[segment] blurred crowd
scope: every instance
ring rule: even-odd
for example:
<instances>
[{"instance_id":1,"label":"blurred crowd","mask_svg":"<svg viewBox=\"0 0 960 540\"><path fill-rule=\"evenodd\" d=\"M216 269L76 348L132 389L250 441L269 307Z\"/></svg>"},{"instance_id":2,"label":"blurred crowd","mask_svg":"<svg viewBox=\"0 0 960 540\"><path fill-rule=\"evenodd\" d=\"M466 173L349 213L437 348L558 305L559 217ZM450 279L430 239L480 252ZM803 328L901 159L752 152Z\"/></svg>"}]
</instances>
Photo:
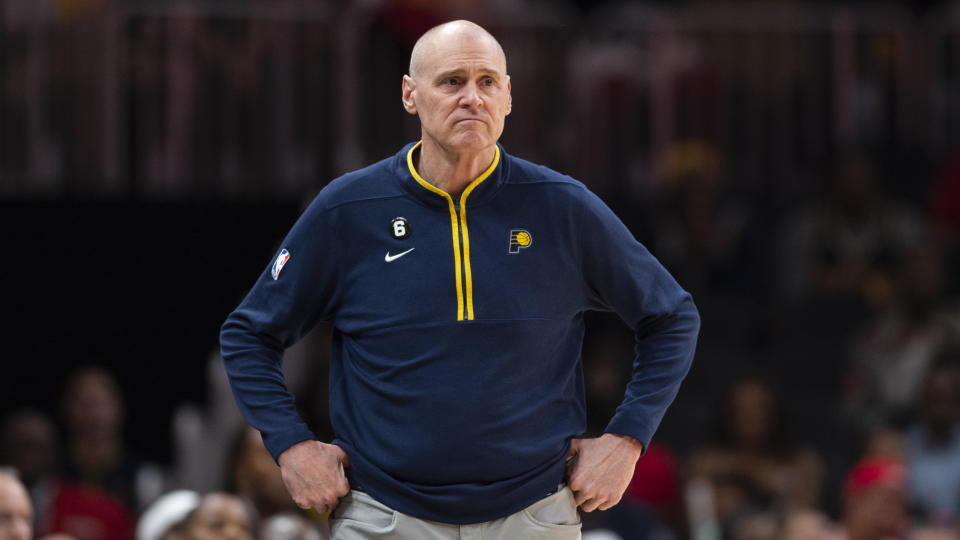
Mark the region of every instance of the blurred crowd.
<instances>
[{"instance_id":1,"label":"blurred crowd","mask_svg":"<svg viewBox=\"0 0 960 540\"><path fill-rule=\"evenodd\" d=\"M473 1L281 2L268 17L261 2L240 2L236 12L219 2L8 1L0 6L0 196L306 199L335 175L390 154L416 134L416 123L398 107L398 84L411 44L422 31L456 13L487 25L502 39L514 77L515 106L503 139L509 151L573 175L598 192L695 298L704 324L695 364L619 506L583 516L586 539L876 540L960 538L960 130L960 33L879 10L861 18L787 7L786 19L758 6L759 33L703 2L686 17L624 3L565 2L549 9L535 2L493 2L490 10ZM327 516L297 508L287 494L275 463L238 413L216 352L205 364L205 401L181 404L171 417L170 463L156 463L156 452L135 445L123 430L138 421L111 366L79 367L68 376L58 410L4 409L0 434L0 538L64 540L324 540ZM633 350L632 336L614 316L590 315L583 353L590 436L600 434L622 398ZM327 416L330 327L321 326L285 355L285 370L304 417L321 440L334 438ZM940 53L935 59L909 44L911 35Z\"/></svg>"},{"instance_id":2,"label":"blurred crowd","mask_svg":"<svg viewBox=\"0 0 960 540\"><path fill-rule=\"evenodd\" d=\"M124 400L113 374L101 367L84 367L71 374L62 401L62 434L55 421L37 410L25 409L9 413L2 424L0 455L0 538L14 540L41 538L52 540L277 540L323 540L329 537L325 516L299 510L286 492L278 468L254 429L233 422L230 435L218 441L218 452L194 456L211 473L215 486L210 488L204 479L178 479L191 471L159 467L140 456L124 441ZM201 450L196 442L180 441L195 451Z\"/></svg>"},{"instance_id":3,"label":"blurred crowd","mask_svg":"<svg viewBox=\"0 0 960 540\"><path fill-rule=\"evenodd\" d=\"M960 286L960 218L949 195L960 182L960 166L948 161L932 181L928 206L918 206L887 193L871 160L860 153L844 157L824 182L817 200L761 227L739 201L726 196L717 150L704 141L680 141L665 156L662 193L645 208L650 247L698 300L705 325L695 366L655 440L639 464L622 504L608 511L583 515L586 538L656 539L826 540L941 539L960 537ZM127 418L122 387L106 367L79 368L67 379L57 420L35 409L6 413L0 437L3 495L0 522L32 531L39 538L102 540L188 538L325 538L327 516L299 510L285 491L278 469L255 431L245 425L234 403L217 353L208 359L206 402L183 404L173 416L172 464L153 464L129 447L123 427L137 418ZM583 355L588 406L588 436L600 435L621 398L630 373L631 335L614 316L591 315ZM321 325L285 355L285 369L304 418L322 440L334 437L327 416L326 373L332 328ZM751 243L761 241L781 247L773 262L751 253ZM741 325L729 335L732 318Z\"/></svg>"}]
</instances>

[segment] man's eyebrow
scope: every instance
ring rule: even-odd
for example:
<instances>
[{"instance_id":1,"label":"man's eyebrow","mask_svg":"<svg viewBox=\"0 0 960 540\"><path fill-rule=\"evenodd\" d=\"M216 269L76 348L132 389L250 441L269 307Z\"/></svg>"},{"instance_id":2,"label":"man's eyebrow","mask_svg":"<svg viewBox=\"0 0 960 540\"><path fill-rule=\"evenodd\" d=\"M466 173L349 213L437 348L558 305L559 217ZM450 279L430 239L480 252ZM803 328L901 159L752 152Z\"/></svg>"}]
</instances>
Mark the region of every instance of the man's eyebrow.
<instances>
[{"instance_id":1,"label":"man's eyebrow","mask_svg":"<svg viewBox=\"0 0 960 540\"><path fill-rule=\"evenodd\" d=\"M454 69L452 70L445 71L436 76L435 80L443 80L451 77L462 76L466 73L466 69ZM498 79L503 77L496 68L488 67L482 67L477 70L480 75L491 76Z\"/></svg>"}]
</instances>

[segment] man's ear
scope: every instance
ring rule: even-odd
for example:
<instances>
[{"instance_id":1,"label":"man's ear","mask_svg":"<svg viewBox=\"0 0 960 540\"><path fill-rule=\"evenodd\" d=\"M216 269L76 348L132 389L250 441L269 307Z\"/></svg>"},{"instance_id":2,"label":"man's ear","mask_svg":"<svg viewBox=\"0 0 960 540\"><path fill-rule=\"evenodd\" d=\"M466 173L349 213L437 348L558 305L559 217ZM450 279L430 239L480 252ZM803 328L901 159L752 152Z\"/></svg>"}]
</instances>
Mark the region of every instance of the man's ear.
<instances>
[{"instance_id":1,"label":"man's ear","mask_svg":"<svg viewBox=\"0 0 960 540\"><path fill-rule=\"evenodd\" d=\"M508 74L507 79L506 89L507 93L507 104L506 115L509 115L512 110L512 103L511 80Z\"/></svg>"},{"instance_id":2,"label":"man's ear","mask_svg":"<svg viewBox=\"0 0 960 540\"><path fill-rule=\"evenodd\" d=\"M404 109L411 114L417 114L417 110L415 101L413 95L416 89L416 83L413 78L408 75L404 75L402 79L402 98L401 98Z\"/></svg>"}]
</instances>

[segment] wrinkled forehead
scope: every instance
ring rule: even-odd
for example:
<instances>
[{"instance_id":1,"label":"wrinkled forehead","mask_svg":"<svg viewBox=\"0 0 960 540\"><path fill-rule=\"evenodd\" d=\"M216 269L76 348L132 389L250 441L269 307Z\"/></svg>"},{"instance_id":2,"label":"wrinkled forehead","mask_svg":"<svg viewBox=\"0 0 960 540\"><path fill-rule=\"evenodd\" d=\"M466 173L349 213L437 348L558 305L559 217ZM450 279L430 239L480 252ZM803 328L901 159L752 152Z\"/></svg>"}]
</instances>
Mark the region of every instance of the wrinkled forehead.
<instances>
[{"instance_id":1,"label":"wrinkled forehead","mask_svg":"<svg viewBox=\"0 0 960 540\"><path fill-rule=\"evenodd\" d=\"M418 71L416 75L429 77L438 73L464 69L481 69L498 73L502 75L506 75L506 60L502 49L495 39L488 35L463 32L438 32L415 50L411 59L411 69Z\"/></svg>"}]
</instances>

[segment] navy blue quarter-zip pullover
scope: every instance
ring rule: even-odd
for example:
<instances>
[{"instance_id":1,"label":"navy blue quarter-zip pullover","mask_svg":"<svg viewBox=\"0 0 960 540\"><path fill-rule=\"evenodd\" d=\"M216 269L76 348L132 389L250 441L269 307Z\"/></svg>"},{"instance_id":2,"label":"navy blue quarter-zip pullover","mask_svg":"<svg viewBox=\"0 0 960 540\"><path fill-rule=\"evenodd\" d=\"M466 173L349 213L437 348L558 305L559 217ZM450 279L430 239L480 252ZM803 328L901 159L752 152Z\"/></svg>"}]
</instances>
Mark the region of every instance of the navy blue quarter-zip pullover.
<instances>
[{"instance_id":1,"label":"navy blue quarter-zip pullover","mask_svg":"<svg viewBox=\"0 0 960 540\"><path fill-rule=\"evenodd\" d=\"M633 375L623 402L605 430L637 438L646 448L691 364L700 320L691 298L602 202L581 183L549 169L506 154L499 146L492 166L466 188L458 201L423 180L413 166L418 143L379 163L336 179L320 192L284 240L279 253L238 308L227 318L221 333L222 355L238 404L275 458L294 443L315 438L296 412L281 369L282 352L320 321L330 321L334 329L330 384L330 409L336 440L349 456L351 481L388 506L416 517L450 523L475 523L507 516L542 498L562 481L570 439L586 430L585 401L580 357L585 310L615 311L636 333Z\"/></svg>"}]
</instances>

